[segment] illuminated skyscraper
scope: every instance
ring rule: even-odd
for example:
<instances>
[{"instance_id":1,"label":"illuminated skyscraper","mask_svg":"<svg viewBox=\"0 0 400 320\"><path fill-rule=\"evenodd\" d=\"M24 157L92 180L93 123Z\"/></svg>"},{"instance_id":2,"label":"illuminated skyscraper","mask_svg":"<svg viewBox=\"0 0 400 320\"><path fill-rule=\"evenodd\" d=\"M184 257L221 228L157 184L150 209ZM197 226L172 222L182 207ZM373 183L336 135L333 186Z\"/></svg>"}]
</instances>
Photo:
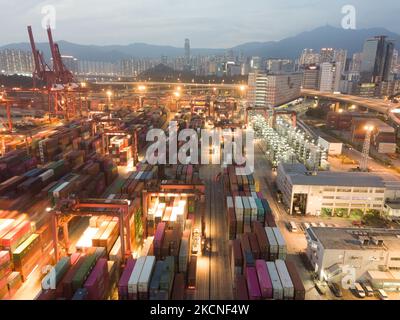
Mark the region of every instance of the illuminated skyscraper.
<instances>
[{"instance_id":1,"label":"illuminated skyscraper","mask_svg":"<svg viewBox=\"0 0 400 320\"><path fill-rule=\"evenodd\" d=\"M394 42L389 40L388 41L386 36L378 36L374 38L367 40L364 45L363 54L363 58L361 66L361 83L378 83L384 81L388 81L391 69L392 60L394 48Z\"/></svg>"}]
</instances>

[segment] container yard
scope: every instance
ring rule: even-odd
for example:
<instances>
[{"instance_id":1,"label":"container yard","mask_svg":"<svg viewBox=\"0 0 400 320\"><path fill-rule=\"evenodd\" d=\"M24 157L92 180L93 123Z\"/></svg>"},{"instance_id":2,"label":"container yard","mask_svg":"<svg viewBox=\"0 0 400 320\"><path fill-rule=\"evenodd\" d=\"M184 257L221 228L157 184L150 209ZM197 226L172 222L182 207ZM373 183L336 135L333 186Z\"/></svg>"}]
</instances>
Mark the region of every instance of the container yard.
<instances>
[{"instance_id":1,"label":"container yard","mask_svg":"<svg viewBox=\"0 0 400 320\"><path fill-rule=\"evenodd\" d=\"M178 135L185 129L191 129L199 135L205 128L214 128L218 133L227 128L232 136L236 136L235 129L247 127L243 120L246 110L240 106L240 98L211 96L203 92L171 102L171 90L176 99L185 91L184 87L163 89L147 94L147 85L140 85L129 94L126 89L86 83L75 88L37 93L46 96L47 120L43 115L30 126L19 125L5 133L0 152L0 298L5 300L22 299L53 300L134 300L139 301L229 299L266 300L276 297L267 262L285 261L288 253L286 242L278 226L264 187L260 188L260 179L245 173L245 168L236 164L220 166L174 162L169 143L167 147L167 164L150 164L145 160L149 145L146 138L151 129L160 129L170 141L169 121L176 120ZM75 80L64 64L48 29L49 42L55 69L51 71L50 86L55 85L53 75L67 87ZM290 264L287 271L279 264L283 284L288 284L292 276L292 300L305 298L296 266ZM32 28L28 27L31 46L35 48ZM42 61L42 55L34 49L33 56ZM178 139L177 148L185 147L185 141ZM200 138L197 151L201 152L203 147ZM58 70L66 70L64 74L56 74Z\"/></svg>"}]
</instances>

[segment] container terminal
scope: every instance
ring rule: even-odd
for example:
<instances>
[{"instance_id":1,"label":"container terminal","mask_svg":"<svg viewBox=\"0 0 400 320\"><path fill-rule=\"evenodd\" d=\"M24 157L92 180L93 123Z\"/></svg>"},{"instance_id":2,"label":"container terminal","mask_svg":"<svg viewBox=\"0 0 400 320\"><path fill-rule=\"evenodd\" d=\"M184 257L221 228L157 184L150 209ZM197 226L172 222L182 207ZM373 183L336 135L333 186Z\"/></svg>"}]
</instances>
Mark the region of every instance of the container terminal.
<instances>
[{"instance_id":1,"label":"container terminal","mask_svg":"<svg viewBox=\"0 0 400 320\"><path fill-rule=\"evenodd\" d=\"M346 225L325 225L319 209L311 199L316 182L325 176L336 183L329 192L348 193L364 186L351 184L359 178L369 181L376 194L395 194L400 183L372 173L353 172L345 187L338 182L339 173L332 169L334 162L329 154L329 143L335 142L335 151L341 141L322 135L324 144L305 138L314 135L314 129L299 118L310 99L308 92L290 107L278 108L275 112L248 107L245 92L249 89L246 85L144 82L132 84L117 81L113 83L79 82L63 63L58 45L54 42L51 28L47 30L53 66L49 67L36 47L32 27L27 28L34 60L34 89L1 88L0 105L4 107L2 130L0 136L0 300L284 300L329 299L323 284L332 285L334 277L343 277L344 270L333 254L329 261L318 260L315 247L334 242L333 233L356 239L355 251L370 244L382 248L385 244L376 237L383 232L372 229L357 233ZM171 140L170 123L176 123L177 135L189 129L199 134L206 129L216 129L235 136L237 130L255 129L254 172L247 172L245 166L235 160L230 164L150 164L147 160L149 131L156 129ZM365 268L370 277L391 277L391 283L398 283L397 274ZM207 144L206 155L209 160L223 151ZM372 278L370 282L383 289L389 280ZM192 148L204 155L204 142L201 138ZM384 210L387 206L381 200L375 199L374 208ZM317 280L310 269L319 267ZM396 210L396 201L387 204L391 210ZM179 139L177 148L184 146L186 141ZM169 144L165 153L171 159ZM246 153L247 145L240 150Z\"/></svg>"}]
</instances>

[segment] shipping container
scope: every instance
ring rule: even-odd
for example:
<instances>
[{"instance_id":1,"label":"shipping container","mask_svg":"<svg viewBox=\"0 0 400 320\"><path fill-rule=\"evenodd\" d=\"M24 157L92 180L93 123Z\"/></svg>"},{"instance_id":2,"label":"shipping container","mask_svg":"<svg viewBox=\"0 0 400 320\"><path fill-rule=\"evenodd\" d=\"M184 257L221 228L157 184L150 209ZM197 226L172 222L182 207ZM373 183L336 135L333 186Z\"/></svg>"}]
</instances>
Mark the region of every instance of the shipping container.
<instances>
[{"instance_id":1,"label":"shipping container","mask_svg":"<svg viewBox=\"0 0 400 320\"><path fill-rule=\"evenodd\" d=\"M276 260L275 263L281 282L283 288L284 298L286 300L293 300L294 298L294 287L292 282L288 271L284 260Z\"/></svg>"},{"instance_id":2,"label":"shipping container","mask_svg":"<svg viewBox=\"0 0 400 320\"><path fill-rule=\"evenodd\" d=\"M119 300L128 300L128 283L136 263L136 260L130 259L128 259L125 267L118 284L118 294Z\"/></svg>"},{"instance_id":3,"label":"shipping container","mask_svg":"<svg viewBox=\"0 0 400 320\"><path fill-rule=\"evenodd\" d=\"M156 260L155 256L147 256L146 259L145 263L138 282L138 291L139 299L142 300L148 300L149 298L149 288L151 277L155 264Z\"/></svg>"},{"instance_id":4,"label":"shipping container","mask_svg":"<svg viewBox=\"0 0 400 320\"><path fill-rule=\"evenodd\" d=\"M257 276L256 268L254 267L246 267L246 276L248 291L250 300L260 300L262 296L261 297L261 292Z\"/></svg>"},{"instance_id":5,"label":"shipping container","mask_svg":"<svg viewBox=\"0 0 400 320\"><path fill-rule=\"evenodd\" d=\"M305 288L300 276L298 270L293 262L289 261L285 261L286 265L288 271L294 287L294 299L297 300L305 300Z\"/></svg>"},{"instance_id":6,"label":"shipping container","mask_svg":"<svg viewBox=\"0 0 400 320\"><path fill-rule=\"evenodd\" d=\"M249 300L249 296L248 291L246 277L243 275L237 275L235 279L235 288L234 293L235 300L240 300L244 301Z\"/></svg>"},{"instance_id":7,"label":"shipping container","mask_svg":"<svg viewBox=\"0 0 400 320\"><path fill-rule=\"evenodd\" d=\"M284 260L286 259L287 251L287 247L286 242L279 228L273 228L273 231L278 244L278 257L280 260Z\"/></svg>"},{"instance_id":8,"label":"shipping container","mask_svg":"<svg viewBox=\"0 0 400 320\"><path fill-rule=\"evenodd\" d=\"M283 288L275 263L271 261L266 262L268 273L272 282L273 292L273 299L276 300L283 300L284 296Z\"/></svg>"},{"instance_id":9,"label":"shipping container","mask_svg":"<svg viewBox=\"0 0 400 320\"><path fill-rule=\"evenodd\" d=\"M138 258L135 265L128 282L128 296L129 300L137 300L138 298L138 285L139 279L145 263L146 261L146 257L141 257L139 258Z\"/></svg>"},{"instance_id":10,"label":"shipping container","mask_svg":"<svg viewBox=\"0 0 400 320\"><path fill-rule=\"evenodd\" d=\"M269 245L269 261L275 261L278 257L279 248L278 245L273 229L274 228L269 227L265 227L265 230Z\"/></svg>"},{"instance_id":11,"label":"shipping container","mask_svg":"<svg viewBox=\"0 0 400 320\"><path fill-rule=\"evenodd\" d=\"M273 288L271 279L269 275L266 263L264 260L257 260L256 263L256 269L259 283L262 297L264 299L272 299L273 297Z\"/></svg>"}]
</instances>

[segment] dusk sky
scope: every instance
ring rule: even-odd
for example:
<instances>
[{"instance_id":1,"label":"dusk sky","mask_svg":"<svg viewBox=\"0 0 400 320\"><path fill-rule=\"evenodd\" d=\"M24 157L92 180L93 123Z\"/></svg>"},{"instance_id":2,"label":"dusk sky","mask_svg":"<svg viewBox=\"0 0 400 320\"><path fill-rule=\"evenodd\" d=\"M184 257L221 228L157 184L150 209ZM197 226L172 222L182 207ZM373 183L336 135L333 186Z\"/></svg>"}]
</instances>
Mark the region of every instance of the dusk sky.
<instances>
[{"instance_id":1,"label":"dusk sky","mask_svg":"<svg viewBox=\"0 0 400 320\"><path fill-rule=\"evenodd\" d=\"M33 27L37 41L45 41L45 34L41 27L41 8L45 5L54 5L57 11L55 38L81 44L127 44L137 42L165 45L183 46L183 38L190 38L192 47L227 48L246 42L277 40L328 24L339 27L343 16L341 10L344 5L353 4L357 11L357 28L382 27L394 32L400 33L400 24L397 16L400 11L400 1L388 0L282 0L199 0L59 0L52 1L26 0L12 1L8 0L0 0L1 24L0 45L17 42L28 42L26 27L30 23Z\"/></svg>"}]
</instances>

